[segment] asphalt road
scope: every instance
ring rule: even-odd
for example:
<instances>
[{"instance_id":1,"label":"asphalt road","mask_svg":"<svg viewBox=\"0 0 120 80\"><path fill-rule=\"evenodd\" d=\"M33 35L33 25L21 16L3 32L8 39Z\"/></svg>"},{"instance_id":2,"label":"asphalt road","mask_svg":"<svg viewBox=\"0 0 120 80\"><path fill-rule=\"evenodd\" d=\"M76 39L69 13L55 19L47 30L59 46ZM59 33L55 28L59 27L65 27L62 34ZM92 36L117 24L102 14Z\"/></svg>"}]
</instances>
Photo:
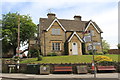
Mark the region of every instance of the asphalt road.
<instances>
[{"instance_id":1,"label":"asphalt road","mask_svg":"<svg viewBox=\"0 0 120 80\"><path fill-rule=\"evenodd\" d=\"M94 74L57 74L43 75L28 74L21 74L15 73L17 74L2 74L1 78L2 76L2 80L119 80L118 75L118 73L101 73L97 74L97 78L95 79L93 75Z\"/></svg>"},{"instance_id":2,"label":"asphalt road","mask_svg":"<svg viewBox=\"0 0 120 80\"><path fill-rule=\"evenodd\" d=\"M68 79L64 78L60 78L62 79L56 78L49 78L51 79L47 78L42 78L34 79L36 78L30 79L4 79L6 78L2 79L3 80L118 80L120 79L112 78L113 79L109 78L95 78L97 79L91 78L71 78L73 79L70 78L66 78Z\"/></svg>"}]
</instances>

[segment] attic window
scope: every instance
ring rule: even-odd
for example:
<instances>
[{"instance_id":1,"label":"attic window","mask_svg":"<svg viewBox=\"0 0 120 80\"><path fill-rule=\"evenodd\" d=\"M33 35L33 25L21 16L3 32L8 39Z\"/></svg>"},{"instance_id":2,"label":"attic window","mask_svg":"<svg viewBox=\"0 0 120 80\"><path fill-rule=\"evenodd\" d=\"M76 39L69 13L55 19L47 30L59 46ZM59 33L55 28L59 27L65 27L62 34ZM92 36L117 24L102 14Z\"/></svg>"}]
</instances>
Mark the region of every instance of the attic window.
<instances>
[{"instance_id":1,"label":"attic window","mask_svg":"<svg viewBox=\"0 0 120 80\"><path fill-rule=\"evenodd\" d=\"M52 28L52 35L60 35L60 29Z\"/></svg>"}]
</instances>

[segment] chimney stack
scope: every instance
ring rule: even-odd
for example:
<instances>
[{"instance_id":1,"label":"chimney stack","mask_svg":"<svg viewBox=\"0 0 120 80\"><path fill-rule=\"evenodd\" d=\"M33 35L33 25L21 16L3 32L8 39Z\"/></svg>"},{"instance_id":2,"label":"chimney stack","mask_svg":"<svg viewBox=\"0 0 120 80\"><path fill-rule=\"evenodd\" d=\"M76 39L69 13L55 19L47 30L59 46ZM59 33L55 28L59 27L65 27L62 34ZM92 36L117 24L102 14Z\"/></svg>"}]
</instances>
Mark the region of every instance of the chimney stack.
<instances>
[{"instance_id":1,"label":"chimney stack","mask_svg":"<svg viewBox=\"0 0 120 80\"><path fill-rule=\"evenodd\" d=\"M74 18L74 20L81 21L81 16L75 15Z\"/></svg>"},{"instance_id":2,"label":"chimney stack","mask_svg":"<svg viewBox=\"0 0 120 80\"><path fill-rule=\"evenodd\" d=\"M56 15L53 13L49 13L47 14L48 18L49 19L54 19Z\"/></svg>"}]
</instances>

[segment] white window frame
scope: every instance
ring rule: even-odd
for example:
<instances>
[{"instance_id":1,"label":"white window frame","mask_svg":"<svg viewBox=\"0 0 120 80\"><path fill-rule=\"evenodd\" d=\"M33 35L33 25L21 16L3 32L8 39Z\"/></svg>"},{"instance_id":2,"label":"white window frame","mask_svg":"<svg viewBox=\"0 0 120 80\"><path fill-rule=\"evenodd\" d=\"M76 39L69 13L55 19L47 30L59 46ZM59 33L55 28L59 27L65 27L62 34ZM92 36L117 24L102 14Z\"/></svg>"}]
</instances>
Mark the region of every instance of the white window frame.
<instances>
[{"instance_id":1,"label":"white window frame","mask_svg":"<svg viewBox=\"0 0 120 80\"><path fill-rule=\"evenodd\" d=\"M61 49L61 43L59 42L52 42L52 50L55 51L60 51Z\"/></svg>"}]
</instances>

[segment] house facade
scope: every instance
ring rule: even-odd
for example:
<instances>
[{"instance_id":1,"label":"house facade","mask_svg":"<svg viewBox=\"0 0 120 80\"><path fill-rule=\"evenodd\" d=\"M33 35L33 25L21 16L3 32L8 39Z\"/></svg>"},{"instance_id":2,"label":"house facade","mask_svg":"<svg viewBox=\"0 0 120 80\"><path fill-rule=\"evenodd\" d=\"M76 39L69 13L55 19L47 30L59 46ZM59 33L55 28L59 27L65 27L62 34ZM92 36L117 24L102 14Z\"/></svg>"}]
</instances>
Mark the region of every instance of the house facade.
<instances>
[{"instance_id":1,"label":"house facade","mask_svg":"<svg viewBox=\"0 0 120 80\"><path fill-rule=\"evenodd\" d=\"M46 56L47 55L50 53L56 53L58 55L82 55L88 52L89 52L90 46L93 44L94 44L93 48L97 50L97 52L102 52L102 43L101 45L102 40L101 35L102 31L101 30L96 23L91 20L87 21L83 21L81 20L81 16L74 16L74 20L62 19L58 19L54 13L49 13L47 14L48 18L40 18L39 20L38 33L39 31L38 36L39 41L38 43L40 44L41 50L42 55ZM93 43L90 41L91 39L89 31L92 33L92 39Z\"/></svg>"}]
</instances>

